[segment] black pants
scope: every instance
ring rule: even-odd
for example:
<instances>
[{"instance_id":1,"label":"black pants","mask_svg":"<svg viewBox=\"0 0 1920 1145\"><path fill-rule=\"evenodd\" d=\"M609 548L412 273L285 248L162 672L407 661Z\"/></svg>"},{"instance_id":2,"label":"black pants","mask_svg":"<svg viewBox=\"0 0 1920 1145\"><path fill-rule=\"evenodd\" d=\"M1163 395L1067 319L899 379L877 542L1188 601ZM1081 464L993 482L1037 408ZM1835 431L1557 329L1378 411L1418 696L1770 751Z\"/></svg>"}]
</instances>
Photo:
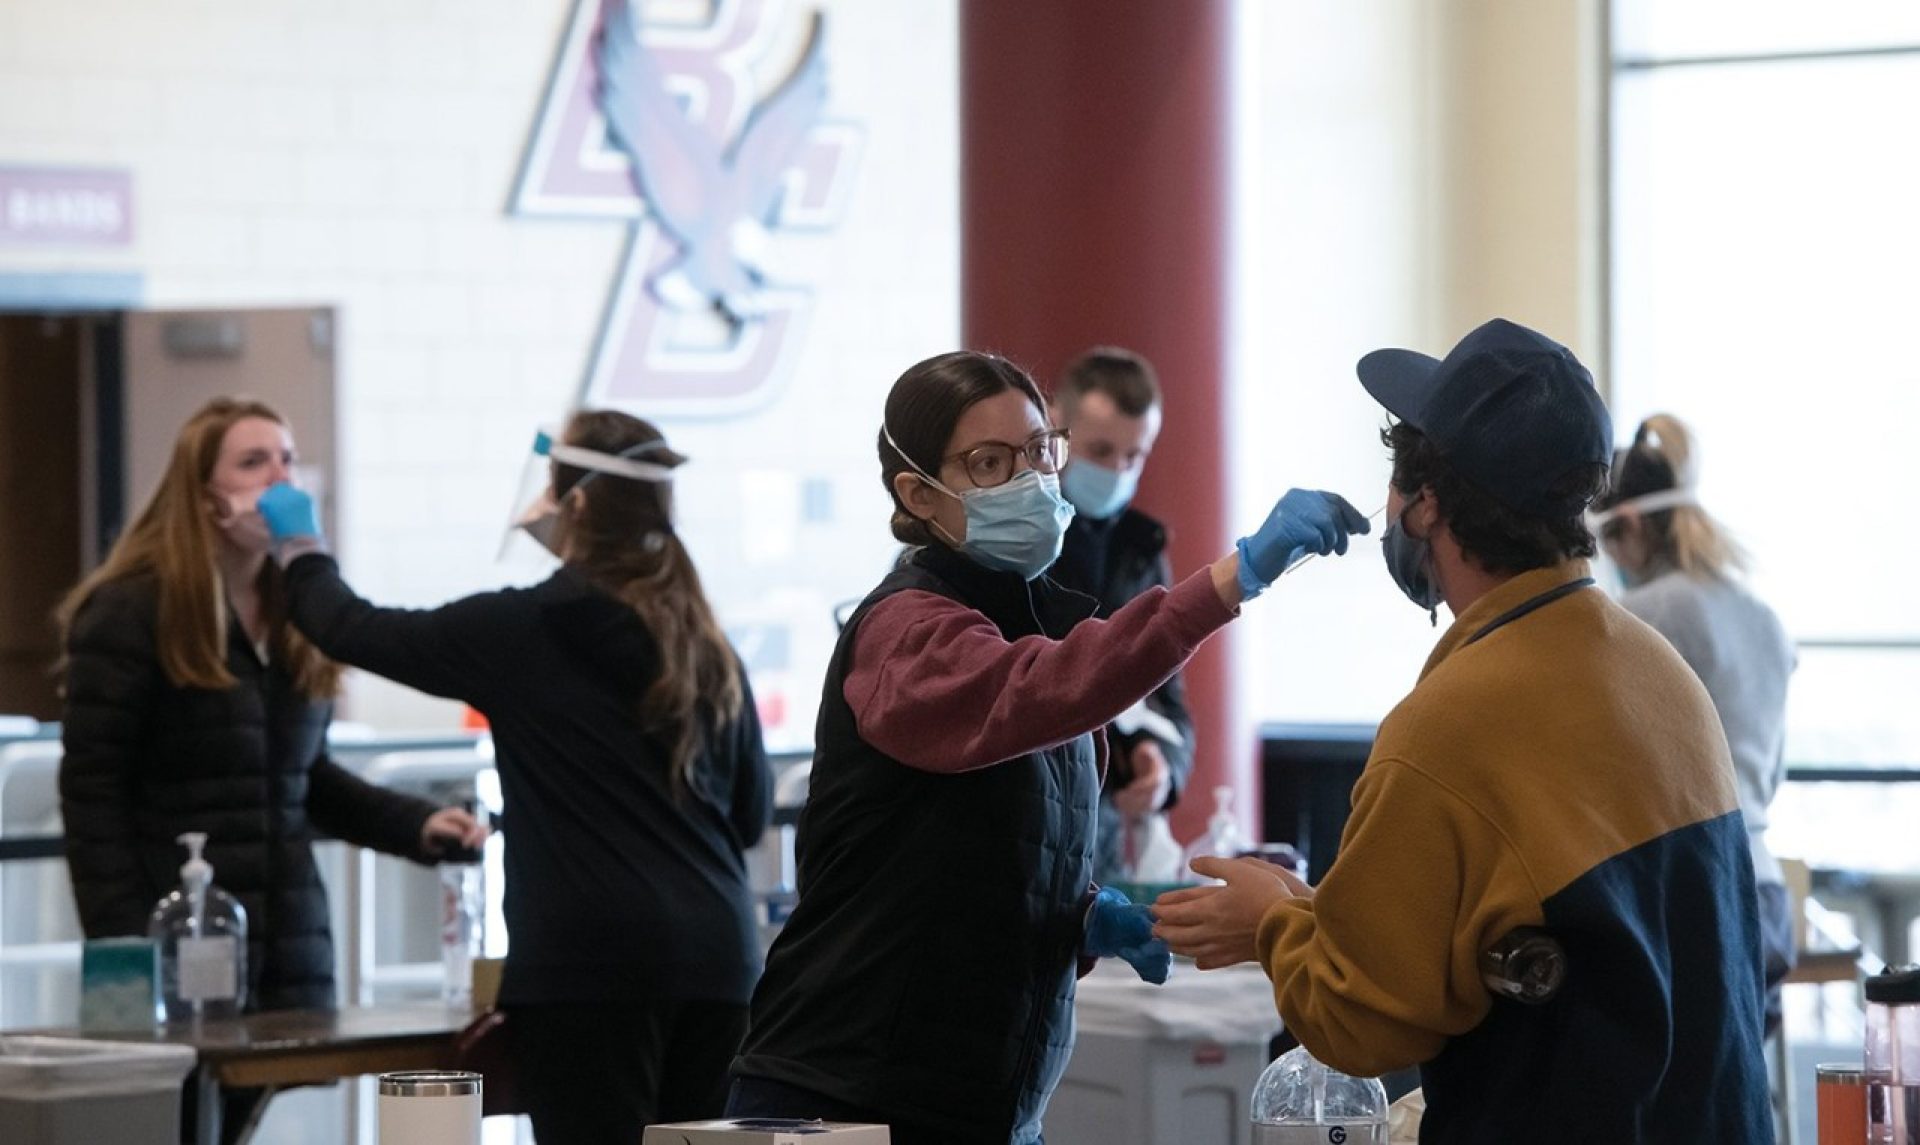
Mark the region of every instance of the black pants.
<instances>
[{"instance_id":1,"label":"black pants","mask_svg":"<svg viewBox=\"0 0 1920 1145\"><path fill-rule=\"evenodd\" d=\"M542 1145L636 1145L648 1124L720 1117L725 1104L728 1068L745 1035L748 1011L744 1004L698 1001L659 1002L505 1006L516 1086Z\"/></svg>"}]
</instances>

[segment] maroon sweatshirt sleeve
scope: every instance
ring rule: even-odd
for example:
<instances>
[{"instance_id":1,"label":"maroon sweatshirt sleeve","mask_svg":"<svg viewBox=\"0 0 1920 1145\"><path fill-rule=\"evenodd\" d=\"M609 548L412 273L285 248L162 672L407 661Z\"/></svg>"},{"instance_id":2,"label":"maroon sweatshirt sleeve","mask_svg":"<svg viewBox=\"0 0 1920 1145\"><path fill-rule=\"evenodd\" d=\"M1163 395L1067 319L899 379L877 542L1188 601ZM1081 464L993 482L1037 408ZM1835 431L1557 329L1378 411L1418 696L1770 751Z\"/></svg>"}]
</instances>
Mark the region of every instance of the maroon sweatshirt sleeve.
<instances>
[{"instance_id":1,"label":"maroon sweatshirt sleeve","mask_svg":"<svg viewBox=\"0 0 1920 1145\"><path fill-rule=\"evenodd\" d=\"M960 772L989 766L1099 729L1178 670L1204 640L1237 614L1222 603L1204 568L1170 590L1150 589L1104 620L1083 621L1059 641L1036 635L1008 642L981 612L938 594L915 590L897 593L876 604L859 625L843 690L862 739L903 764L931 772Z\"/></svg>"}]
</instances>

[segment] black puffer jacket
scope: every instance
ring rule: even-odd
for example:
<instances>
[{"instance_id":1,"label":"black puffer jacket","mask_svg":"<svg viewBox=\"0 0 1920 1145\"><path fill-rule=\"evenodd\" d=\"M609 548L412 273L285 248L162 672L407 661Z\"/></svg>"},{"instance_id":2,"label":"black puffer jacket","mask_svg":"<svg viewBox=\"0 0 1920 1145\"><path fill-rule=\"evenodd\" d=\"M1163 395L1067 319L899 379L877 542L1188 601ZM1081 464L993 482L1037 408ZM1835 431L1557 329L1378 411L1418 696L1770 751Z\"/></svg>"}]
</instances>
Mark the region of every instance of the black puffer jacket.
<instances>
[{"instance_id":1,"label":"black puffer jacket","mask_svg":"<svg viewBox=\"0 0 1920 1145\"><path fill-rule=\"evenodd\" d=\"M137 576L103 585L76 616L69 637L60 785L68 862L86 936L144 935L155 902L176 886L185 851L175 840L182 832L205 831L216 884L237 897L249 915L249 1009L332 1007L336 1004L327 900L310 848L316 832L422 861L420 834L434 805L367 784L325 757L325 736L332 705L300 696L283 669L262 664L237 625L231 626L226 665L239 682L225 691L173 687L165 678L156 651L157 589L151 577Z\"/></svg>"}]
</instances>

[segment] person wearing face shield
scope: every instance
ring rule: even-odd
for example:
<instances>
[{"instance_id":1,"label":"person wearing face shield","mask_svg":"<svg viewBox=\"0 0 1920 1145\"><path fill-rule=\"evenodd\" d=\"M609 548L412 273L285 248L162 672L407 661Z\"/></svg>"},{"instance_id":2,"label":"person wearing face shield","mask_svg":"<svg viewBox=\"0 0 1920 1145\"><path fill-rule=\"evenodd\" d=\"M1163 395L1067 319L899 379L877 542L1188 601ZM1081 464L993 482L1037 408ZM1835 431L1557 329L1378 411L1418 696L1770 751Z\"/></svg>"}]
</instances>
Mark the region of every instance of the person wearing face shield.
<instances>
[{"instance_id":1,"label":"person wearing face shield","mask_svg":"<svg viewBox=\"0 0 1920 1145\"><path fill-rule=\"evenodd\" d=\"M205 856L248 915L247 1011L332 1008L336 998L327 898L310 845L317 832L423 863L433 863L446 846L475 846L486 834L469 814L367 784L328 758L326 736L341 667L288 623L285 577L269 559L270 536L254 505L270 485L287 479L295 458L292 430L276 411L258 402L222 397L200 408L181 430L158 488L97 569L70 592L58 611L64 647L60 793L67 861L81 924L86 937L145 936L155 903L176 886L182 832L206 832ZM260 1099L260 1091L234 1091L225 1106L223 1129L234 1140Z\"/></svg>"},{"instance_id":2,"label":"person wearing face shield","mask_svg":"<svg viewBox=\"0 0 1920 1145\"><path fill-rule=\"evenodd\" d=\"M1566 348L1527 328L1497 319L1469 333L1442 361L1407 350L1379 350L1360 359L1360 381L1393 417L1383 435L1393 466L1383 550L1391 579L1425 613L1444 603L1454 615L1411 692L1381 721L1334 863L1316 888L1258 860L1196 860L1195 870L1225 882L1161 896L1156 932L1205 969L1255 960L1268 972L1284 1026L1319 1060L1359 1077L1419 1065L1426 1102L1421 1141L1746 1142L1772 1140L1762 1047L1762 990L1752 863L1725 738L1708 692L1669 643L1596 588L1587 562L1596 549L1582 512L1603 489L1612 452L1610 419L1587 371ZM1491 993L1482 980L1481 956L1518 927L1542 927L1565 948L1565 981L1537 1006Z\"/></svg>"},{"instance_id":3,"label":"person wearing face shield","mask_svg":"<svg viewBox=\"0 0 1920 1145\"><path fill-rule=\"evenodd\" d=\"M1689 429L1672 415L1657 414L1640 423L1630 447L1616 453L1610 485L1588 518L1606 553L1627 581L1619 603L1666 638L1707 687L1727 737L1751 850L1761 917L1761 945L1768 987L1766 1019L1769 1033L1780 1021L1780 984L1793 967L1795 955L1790 900L1780 863L1764 843L1770 803L1783 777L1787 689L1798 658L1793 643L1774 611L1754 593L1743 575L1748 558L1737 542L1698 502L1698 461Z\"/></svg>"},{"instance_id":4,"label":"person wearing face shield","mask_svg":"<svg viewBox=\"0 0 1920 1145\"><path fill-rule=\"evenodd\" d=\"M1099 606L1095 615L1108 616L1148 589L1172 587L1172 572L1166 555L1167 531L1158 521L1130 504L1160 430L1163 400L1152 366L1139 355L1119 347L1095 347L1069 365L1049 405L1053 421L1070 435L1072 455L1060 474L1061 493L1076 509L1064 536L1060 558L1047 574L1052 581L1093 598ZM1186 707L1183 674L1175 672L1105 731L1111 757L1100 800L1095 867L1096 881L1106 882L1125 878L1126 833L1144 817L1173 807L1184 787L1193 759L1193 723Z\"/></svg>"},{"instance_id":5,"label":"person wearing face shield","mask_svg":"<svg viewBox=\"0 0 1920 1145\"><path fill-rule=\"evenodd\" d=\"M632 1145L650 1123L717 1117L725 1100L726 1070L745 1028L749 995L760 968L759 927L743 857L771 819L771 778L745 668L723 634L672 516L674 472L684 461L655 426L620 412L588 410L575 413L557 439L542 435L535 448L550 460L548 487L522 524L562 559L551 578L533 587L484 592L424 611L379 607L355 595L324 548L308 497L288 485L275 486L260 503L286 576L288 615L302 634L330 656L430 694L465 701L489 720L504 799L507 954L499 995L516 1087L543 1145Z\"/></svg>"},{"instance_id":6,"label":"person wearing face shield","mask_svg":"<svg viewBox=\"0 0 1920 1145\"><path fill-rule=\"evenodd\" d=\"M1202 642L1306 553L1342 552L1367 520L1335 494L1292 490L1235 550L1168 589L1151 588L1105 618L1090 618L1092 602L1047 580L1074 509L1059 489L1068 446L1031 377L1001 357L963 350L910 367L892 386L875 441L895 538L915 548L861 603L844 626L824 684L808 800L797 831L798 901L769 954L728 1104L733 1116L822 1118L887 1123L896 1145L1037 1143L1042 1113L1070 1052L1076 973L1098 956L1120 956L1146 981L1164 982L1171 956L1152 936L1148 909L1091 882L1097 797L1107 752L1101 729L1181 666Z\"/></svg>"}]
</instances>

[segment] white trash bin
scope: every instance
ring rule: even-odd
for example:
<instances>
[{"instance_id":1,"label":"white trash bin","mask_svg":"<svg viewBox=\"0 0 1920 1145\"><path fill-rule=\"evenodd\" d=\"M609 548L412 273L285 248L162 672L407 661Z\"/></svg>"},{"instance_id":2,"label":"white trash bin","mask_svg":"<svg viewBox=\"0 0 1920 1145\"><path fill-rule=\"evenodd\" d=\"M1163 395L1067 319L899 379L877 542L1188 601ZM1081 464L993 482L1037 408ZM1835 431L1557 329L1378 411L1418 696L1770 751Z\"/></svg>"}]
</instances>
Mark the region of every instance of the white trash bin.
<instances>
[{"instance_id":1,"label":"white trash bin","mask_svg":"<svg viewBox=\"0 0 1920 1145\"><path fill-rule=\"evenodd\" d=\"M1046 1142L1055 1145L1250 1145L1249 1103L1253 1087L1268 1062L1268 1043L1281 1027L1269 981L1256 966L1201 972L1188 961L1177 960L1168 983L1160 987L1142 981L1119 959L1105 959L1077 985L1075 1049L1044 1116Z\"/></svg>"},{"instance_id":2,"label":"white trash bin","mask_svg":"<svg viewBox=\"0 0 1920 1145\"><path fill-rule=\"evenodd\" d=\"M0 1142L40 1145L147 1145L179 1139L183 1082L197 1060L191 1047L22 1035L0 1037Z\"/></svg>"}]
</instances>

